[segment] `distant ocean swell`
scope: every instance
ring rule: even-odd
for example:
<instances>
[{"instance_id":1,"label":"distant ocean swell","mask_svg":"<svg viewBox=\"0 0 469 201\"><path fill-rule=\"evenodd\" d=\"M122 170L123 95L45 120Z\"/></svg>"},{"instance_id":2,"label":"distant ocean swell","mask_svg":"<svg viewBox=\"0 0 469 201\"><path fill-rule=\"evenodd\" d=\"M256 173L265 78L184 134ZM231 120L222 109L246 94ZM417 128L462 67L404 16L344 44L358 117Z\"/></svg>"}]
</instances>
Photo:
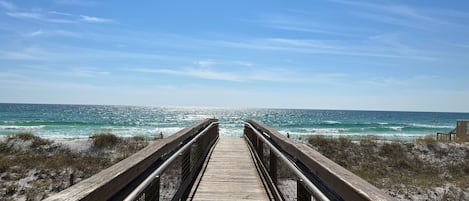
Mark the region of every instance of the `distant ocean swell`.
<instances>
[{"instance_id":1,"label":"distant ocean swell","mask_svg":"<svg viewBox=\"0 0 469 201\"><path fill-rule=\"evenodd\" d=\"M404 112L354 111L314 110L266 109L235 109L213 108L165 108L118 106L51 105L5 104L0 104L0 135L6 135L21 132L29 132L49 138L85 138L95 133L104 132L109 132L122 136L155 136L161 133L168 136L186 127L206 118L218 118L220 122L220 135L227 137L241 137L243 130L243 122L247 119L256 119L277 130L284 134L288 133L294 138L302 138L312 135L343 136L357 137L370 136L376 136L387 139L413 139L438 132L447 132L453 129L457 119L469 119L469 113L438 113Z\"/></svg>"}]
</instances>

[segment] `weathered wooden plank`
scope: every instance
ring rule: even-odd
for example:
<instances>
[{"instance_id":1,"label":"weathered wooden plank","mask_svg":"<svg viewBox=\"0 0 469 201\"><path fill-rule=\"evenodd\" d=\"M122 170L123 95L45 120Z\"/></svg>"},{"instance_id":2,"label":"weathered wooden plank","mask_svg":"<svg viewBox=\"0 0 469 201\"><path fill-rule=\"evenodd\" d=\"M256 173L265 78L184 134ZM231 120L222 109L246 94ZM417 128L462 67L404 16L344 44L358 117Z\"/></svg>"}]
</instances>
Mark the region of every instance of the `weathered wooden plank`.
<instances>
[{"instance_id":1,"label":"weathered wooden plank","mask_svg":"<svg viewBox=\"0 0 469 201\"><path fill-rule=\"evenodd\" d=\"M206 170L194 195L193 200L268 200L267 194L255 166L248 149L246 142L242 138L234 139L223 139L222 137L219 141L210 157L208 165Z\"/></svg>"}]
</instances>

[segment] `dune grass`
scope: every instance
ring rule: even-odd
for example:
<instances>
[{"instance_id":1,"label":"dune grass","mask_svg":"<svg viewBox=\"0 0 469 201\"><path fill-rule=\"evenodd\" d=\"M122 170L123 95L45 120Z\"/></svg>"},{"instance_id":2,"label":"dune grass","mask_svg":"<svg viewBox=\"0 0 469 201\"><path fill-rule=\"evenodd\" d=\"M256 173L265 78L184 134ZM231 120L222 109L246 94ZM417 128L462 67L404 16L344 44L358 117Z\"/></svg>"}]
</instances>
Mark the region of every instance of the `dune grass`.
<instances>
[{"instance_id":1,"label":"dune grass","mask_svg":"<svg viewBox=\"0 0 469 201\"><path fill-rule=\"evenodd\" d=\"M96 148L100 149L107 148L114 148L118 143L122 141L122 139L113 134L109 133L100 133L90 136L90 138L93 142L93 146Z\"/></svg>"},{"instance_id":2,"label":"dune grass","mask_svg":"<svg viewBox=\"0 0 469 201\"><path fill-rule=\"evenodd\" d=\"M40 200L46 196L46 192L58 192L66 188L70 185L70 175L73 174L74 179L79 181L89 177L134 153L146 146L148 143L144 137L122 138L109 133L96 134L90 137L92 145L88 151L75 152L66 147L51 140L41 138L30 133L20 133L8 136L0 142L0 196L7 200L16 194L21 192L26 198L26 200ZM29 182L29 187L19 186L18 181L27 177L34 177L33 181Z\"/></svg>"},{"instance_id":3,"label":"dune grass","mask_svg":"<svg viewBox=\"0 0 469 201\"><path fill-rule=\"evenodd\" d=\"M439 147L438 142L434 139L426 138L412 142L379 142L374 139L363 139L358 142L353 142L347 138L326 138L313 136L308 139L309 143L322 154L371 183L379 188L399 188L403 186L422 188L429 188L442 186L449 182L459 187L464 188L469 187L469 151L466 151L465 156L461 156L466 160L447 163L431 162L441 160L450 154L451 150ZM423 160L421 154L436 158L435 159Z\"/></svg>"}]
</instances>

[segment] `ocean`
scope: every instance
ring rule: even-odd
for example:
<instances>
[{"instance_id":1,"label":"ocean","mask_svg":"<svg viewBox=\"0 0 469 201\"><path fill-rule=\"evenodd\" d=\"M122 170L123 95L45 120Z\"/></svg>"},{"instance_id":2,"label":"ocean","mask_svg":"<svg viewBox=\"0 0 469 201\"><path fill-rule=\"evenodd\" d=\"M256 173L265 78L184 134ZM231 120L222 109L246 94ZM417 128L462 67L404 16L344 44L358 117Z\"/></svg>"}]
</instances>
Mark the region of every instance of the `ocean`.
<instances>
[{"instance_id":1,"label":"ocean","mask_svg":"<svg viewBox=\"0 0 469 201\"><path fill-rule=\"evenodd\" d=\"M357 139L369 136L374 136L380 139L393 140L411 140L428 135L433 135L439 132L448 132L455 128L457 119L469 119L469 113L414 112L366 111L320 110L286 109L240 109L218 108L188 107L159 107L72 105L15 104L0 104L0 136L10 135L21 132L29 132L42 137L54 139L66 139L87 138L95 133L108 132L124 137L135 136L157 136L161 131L166 137L185 127L207 118L218 118L220 123L220 136L225 137L242 137L244 119L256 119L277 130L284 134L288 133L295 139L303 139L313 135L321 135L334 137L345 136Z\"/></svg>"}]
</instances>

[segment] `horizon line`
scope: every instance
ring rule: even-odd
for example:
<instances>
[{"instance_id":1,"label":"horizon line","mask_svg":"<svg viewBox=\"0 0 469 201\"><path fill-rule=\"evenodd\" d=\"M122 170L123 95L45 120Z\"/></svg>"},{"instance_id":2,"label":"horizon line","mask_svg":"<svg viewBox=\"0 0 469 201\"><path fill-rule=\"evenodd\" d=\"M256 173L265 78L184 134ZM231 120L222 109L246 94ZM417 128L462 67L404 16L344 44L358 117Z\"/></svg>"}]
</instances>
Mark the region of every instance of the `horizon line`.
<instances>
[{"instance_id":1,"label":"horizon line","mask_svg":"<svg viewBox=\"0 0 469 201\"><path fill-rule=\"evenodd\" d=\"M0 102L0 104L7 104L30 105L60 105L83 106L103 106L126 107L142 107L165 108L194 108L217 109L222 109L245 110L256 110L256 109L260 110L264 109L279 110L300 110L333 111L350 111L373 112L403 112L426 113L444 113L465 114L469 114L469 111L458 111L460 112L452 111L435 111L413 110L401 110L395 109L397 110L388 109L390 110L382 109L350 109L328 108L322 108L324 109L316 108L298 108L276 107L263 107L229 106L195 106L179 105L181 106L173 105L160 106L154 105L143 105L121 104L102 104L80 103L42 103L36 102L38 103L24 102Z\"/></svg>"}]
</instances>

